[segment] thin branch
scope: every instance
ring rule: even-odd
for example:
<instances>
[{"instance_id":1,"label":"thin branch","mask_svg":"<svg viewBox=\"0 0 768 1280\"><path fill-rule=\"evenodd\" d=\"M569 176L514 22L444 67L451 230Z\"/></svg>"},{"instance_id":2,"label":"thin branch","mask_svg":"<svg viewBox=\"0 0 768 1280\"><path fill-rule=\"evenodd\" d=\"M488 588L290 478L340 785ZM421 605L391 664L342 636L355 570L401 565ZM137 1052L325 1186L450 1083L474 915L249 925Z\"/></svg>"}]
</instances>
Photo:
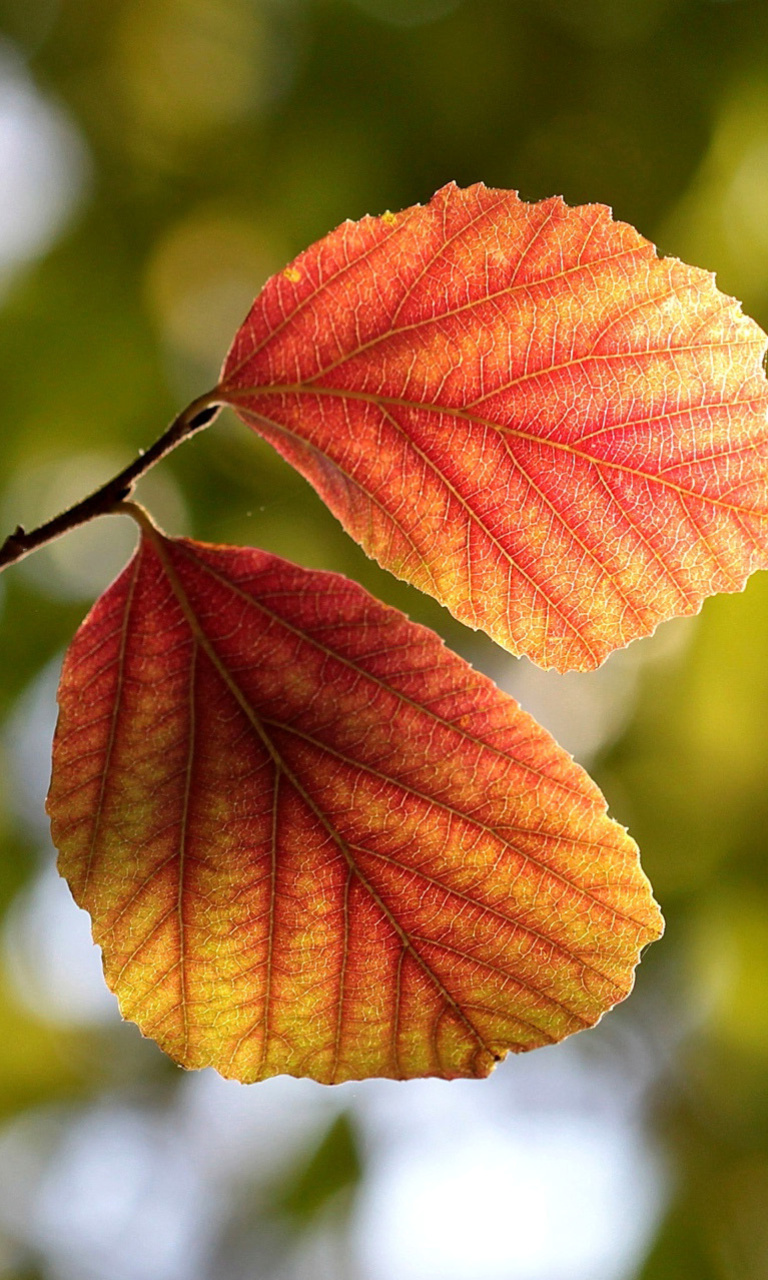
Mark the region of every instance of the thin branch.
<instances>
[{"instance_id":1,"label":"thin branch","mask_svg":"<svg viewBox=\"0 0 768 1280\"><path fill-rule=\"evenodd\" d=\"M20 526L6 538L0 549L0 571L69 531L113 510L117 504L130 497L138 480L183 441L207 426L214 420L222 406L219 389L215 388L196 399L178 415L156 442L116 476L78 503L30 532Z\"/></svg>"}]
</instances>

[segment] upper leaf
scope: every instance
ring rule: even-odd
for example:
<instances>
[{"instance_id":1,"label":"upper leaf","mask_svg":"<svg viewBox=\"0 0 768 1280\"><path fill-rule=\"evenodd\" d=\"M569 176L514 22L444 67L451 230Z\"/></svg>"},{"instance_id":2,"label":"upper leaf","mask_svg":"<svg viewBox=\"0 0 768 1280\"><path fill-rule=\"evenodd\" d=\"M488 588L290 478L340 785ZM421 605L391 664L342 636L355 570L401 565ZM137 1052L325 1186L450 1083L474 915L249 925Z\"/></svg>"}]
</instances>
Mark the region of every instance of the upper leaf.
<instances>
[{"instance_id":1,"label":"upper leaf","mask_svg":"<svg viewBox=\"0 0 768 1280\"><path fill-rule=\"evenodd\" d=\"M599 204L570 209L558 198L527 205L515 193L450 185L425 206L342 225L267 283L240 330L224 366L220 389L223 397L310 480L350 533L382 564L444 602L458 618L547 667L587 669L671 615L695 613L708 593L740 590L750 570L768 563L768 390L761 366L767 338L705 272L656 255L651 244Z\"/></svg>"},{"instance_id":2,"label":"upper leaf","mask_svg":"<svg viewBox=\"0 0 768 1280\"><path fill-rule=\"evenodd\" d=\"M135 559L98 602L72 642L63 670L49 809L61 867L78 902L91 912L108 979L125 1013L181 1063L252 1081L284 1071L328 1082L368 1076L485 1075L508 1050L527 1051L591 1024L629 991L640 947L660 934L660 917L627 832L606 817L604 799L583 771L506 695L443 646L438 638L337 575L303 570L264 552L169 540L147 527Z\"/></svg>"}]
</instances>

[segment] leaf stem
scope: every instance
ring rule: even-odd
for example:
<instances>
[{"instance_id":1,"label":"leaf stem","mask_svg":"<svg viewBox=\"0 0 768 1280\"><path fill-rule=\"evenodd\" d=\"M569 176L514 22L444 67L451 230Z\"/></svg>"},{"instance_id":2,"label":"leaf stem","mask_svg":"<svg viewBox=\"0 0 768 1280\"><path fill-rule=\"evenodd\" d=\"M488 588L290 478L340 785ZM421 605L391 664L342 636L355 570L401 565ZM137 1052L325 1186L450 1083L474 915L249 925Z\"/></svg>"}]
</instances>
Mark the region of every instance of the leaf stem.
<instances>
[{"instance_id":1,"label":"leaf stem","mask_svg":"<svg viewBox=\"0 0 768 1280\"><path fill-rule=\"evenodd\" d=\"M162 530L145 507L134 500L128 498L119 500L110 510L111 514L128 516L133 519L141 532L151 538L165 536Z\"/></svg>"},{"instance_id":2,"label":"leaf stem","mask_svg":"<svg viewBox=\"0 0 768 1280\"><path fill-rule=\"evenodd\" d=\"M51 541L99 516L113 511L118 504L130 497L138 480L158 462L185 440L208 425L214 420L222 406L221 394L218 387L195 399L172 422L159 438L116 476L76 504L30 532L20 526L7 537L0 548L0 572Z\"/></svg>"}]
</instances>

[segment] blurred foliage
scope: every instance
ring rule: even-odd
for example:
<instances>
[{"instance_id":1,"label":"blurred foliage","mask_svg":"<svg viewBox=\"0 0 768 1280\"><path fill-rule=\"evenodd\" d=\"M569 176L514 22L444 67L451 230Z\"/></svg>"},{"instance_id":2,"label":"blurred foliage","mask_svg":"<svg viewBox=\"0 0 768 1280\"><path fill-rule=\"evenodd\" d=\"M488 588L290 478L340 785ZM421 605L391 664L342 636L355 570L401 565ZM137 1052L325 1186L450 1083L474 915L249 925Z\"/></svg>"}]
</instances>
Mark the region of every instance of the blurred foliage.
<instances>
[{"instance_id":1,"label":"blurred foliage","mask_svg":"<svg viewBox=\"0 0 768 1280\"><path fill-rule=\"evenodd\" d=\"M39 164L59 186L61 210L15 264L0 256L0 381L3 409L0 514L5 527L41 519L153 440L181 404L210 385L250 299L270 273L341 220L425 200L447 179L514 187L531 200L561 192L569 202L604 201L671 252L707 267L768 326L768 7L763 0L109 0L0 0L0 117L25 143L0 147L7 210L0 212L0 251L7 218L29 218L16 187ZM668 1212L642 1269L642 1280L757 1280L768 1271L768 588L761 577L741 596L708 603L689 641L640 673L633 720L596 768L617 817L631 826L668 918L668 933L641 968L637 1000L674 1031L657 1064L653 1126L670 1153L672 1189ZM149 501L171 532L265 546L305 563L344 571L442 633L468 657L499 675L507 659L365 560L310 491L267 447L227 417L167 461ZM97 1029L33 1009L0 965L0 1114L21 1120L33 1109L139 1090L174 1100L176 1073L115 1020ZM62 545L36 568L31 560L4 575L0 592L0 711L9 716L63 646L125 548L107 519L88 548ZM366 1161L345 1118L247 1211L261 1243L260 1275L290 1275L274 1220L310 1228L331 1200L366 1176ZM18 719L10 719L0 758L0 904L5 909L51 854L21 756ZM248 1249L196 1263L195 1275L252 1275L256 1248L247 1232ZM4 1276L71 1275L22 1248L16 1244L0 1264ZM44 757L51 717L31 745Z\"/></svg>"},{"instance_id":2,"label":"blurred foliage","mask_svg":"<svg viewBox=\"0 0 768 1280\"><path fill-rule=\"evenodd\" d=\"M337 1213L348 1209L351 1196L360 1181L362 1164L353 1123L348 1115L342 1114L334 1120L309 1158L303 1157L280 1190L275 1201L275 1212L285 1215L299 1227L312 1223L319 1214L332 1210Z\"/></svg>"}]
</instances>

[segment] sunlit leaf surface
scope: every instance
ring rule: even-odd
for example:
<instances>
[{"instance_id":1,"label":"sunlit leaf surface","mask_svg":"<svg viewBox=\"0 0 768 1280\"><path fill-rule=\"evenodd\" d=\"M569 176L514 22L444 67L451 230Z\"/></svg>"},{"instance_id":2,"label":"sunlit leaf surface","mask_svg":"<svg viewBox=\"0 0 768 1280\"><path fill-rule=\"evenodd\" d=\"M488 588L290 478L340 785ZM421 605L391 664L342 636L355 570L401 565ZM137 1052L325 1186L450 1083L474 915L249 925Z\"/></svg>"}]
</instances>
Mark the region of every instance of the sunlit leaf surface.
<instances>
[{"instance_id":1,"label":"sunlit leaf surface","mask_svg":"<svg viewBox=\"0 0 768 1280\"><path fill-rule=\"evenodd\" d=\"M165 539L148 526L134 560L94 607L67 653L62 679L49 808L61 866L79 903L91 911L109 982L124 1012L180 1062L251 1081L283 1071L328 1082L368 1076L485 1075L508 1050L530 1050L591 1024L629 991L640 947L660 934L660 917L627 832L605 816L605 802L590 779L517 704L421 628L340 576L304 570L264 552Z\"/></svg>"},{"instance_id":2,"label":"sunlit leaf surface","mask_svg":"<svg viewBox=\"0 0 768 1280\"><path fill-rule=\"evenodd\" d=\"M269 281L237 336L222 373L222 392L240 414L304 474L371 556L446 604L458 618L547 667L585 669L673 615L694 613L708 593L739 590L751 570L768 562L768 390L761 365L767 338L703 271L657 255L649 242L598 204L569 209L559 198L528 205L514 193L478 187L446 187L426 206L344 224Z\"/></svg>"}]
</instances>

